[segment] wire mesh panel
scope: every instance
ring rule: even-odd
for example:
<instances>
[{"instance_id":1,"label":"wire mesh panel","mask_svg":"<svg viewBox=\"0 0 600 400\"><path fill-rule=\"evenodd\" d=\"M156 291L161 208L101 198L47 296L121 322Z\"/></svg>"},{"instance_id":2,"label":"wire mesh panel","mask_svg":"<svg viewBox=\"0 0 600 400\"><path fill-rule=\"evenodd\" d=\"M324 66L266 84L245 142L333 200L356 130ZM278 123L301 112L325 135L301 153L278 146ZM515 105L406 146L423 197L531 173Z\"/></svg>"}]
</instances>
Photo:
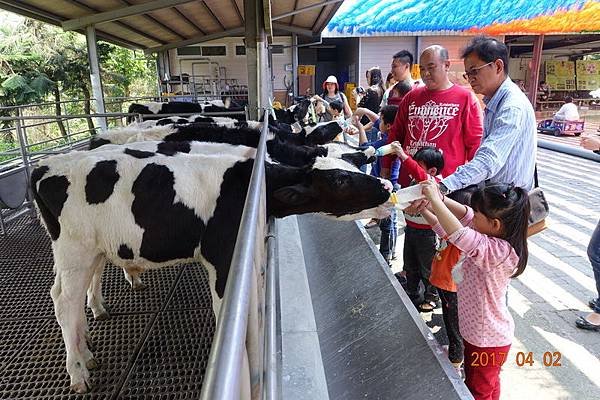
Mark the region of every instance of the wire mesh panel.
<instances>
[{"instance_id":1,"label":"wire mesh panel","mask_svg":"<svg viewBox=\"0 0 600 400\"><path fill-rule=\"evenodd\" d=\"M198 398L214 332L214 323L207 272L202 265L192 264L150 271L140 275L147 288L141 291L133 291L119 268L107 263L103 276L103 293L111 319L96 322L88 310L88 315L94 355L100 367L91 371L92 390L86 396L70 393L68 376L65 369L66 354L60 329L56 322L50 292L54 277L50 240L39 222L26 216L10 226L10 235L0 239L0 350L0 399L128 399L135 398L178 399Z\"/></svg>"}]
</instances>

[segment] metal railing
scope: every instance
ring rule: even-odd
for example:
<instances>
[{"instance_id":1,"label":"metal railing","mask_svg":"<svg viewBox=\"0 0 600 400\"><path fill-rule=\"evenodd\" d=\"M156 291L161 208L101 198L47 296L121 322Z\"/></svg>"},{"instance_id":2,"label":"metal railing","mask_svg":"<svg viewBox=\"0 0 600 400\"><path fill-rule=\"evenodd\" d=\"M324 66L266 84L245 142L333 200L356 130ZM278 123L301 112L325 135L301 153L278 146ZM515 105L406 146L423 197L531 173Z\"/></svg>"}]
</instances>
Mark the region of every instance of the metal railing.
<instances>
[{"instance_id":1,"label":"metal railing","mask_svg":"<svg viewBox=\"0 0 600 400\"><path fill-rule=\"evenodd\" d=\"M242 383L242 374L246 347L246 341L249 318L251 293L254 284L252 280L256 247L264 244L256 242L257 233L257 226L262 226L260 218L265 216L264 204L265 166L264 162L266 151L266 140L268 129L268 124L264 124L262 130L239 228L226 287L220 311L201 394L201 400L238 400L243 390Z\"/></svg>"}]
</instances>

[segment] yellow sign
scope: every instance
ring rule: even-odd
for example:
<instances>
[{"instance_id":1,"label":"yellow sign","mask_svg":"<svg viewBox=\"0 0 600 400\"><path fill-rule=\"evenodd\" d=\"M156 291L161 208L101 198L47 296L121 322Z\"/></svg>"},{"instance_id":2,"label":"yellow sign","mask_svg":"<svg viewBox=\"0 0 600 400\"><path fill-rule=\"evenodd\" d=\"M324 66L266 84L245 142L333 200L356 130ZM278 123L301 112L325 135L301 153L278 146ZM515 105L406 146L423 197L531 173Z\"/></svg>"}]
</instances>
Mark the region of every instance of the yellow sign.
<instances>
[{"instance_id":1,"label":"yellow sign","mask_svg":"<svg viewBox=\"0 0 600 400\"><path fill-rule=\"evenodd\" d=\"M315 75L315 65L298 65L298 74L301 75Z\"/></svg>"},{"instance_id":2,"label":"yellow sign","mask_svg":"<svg viewBox=\"0 0 600 400\"><path fill-rule=\"evenodd\" d=\"M584 61L576 60L577 82L577 86L578 90L588 90L592 91L600 88L600 61L594 60Z\"/></svg>"},{"instance_id":3,"label":"yellow sign","mask_svg":"<svg viewBox=\"0 0 600 400\"><path fill-rule=\"evenodd\" d=\"M545 61L546 77L546 81L552 90L575 90L575 63L571 61Z\"/></svg>"}]
</instances>

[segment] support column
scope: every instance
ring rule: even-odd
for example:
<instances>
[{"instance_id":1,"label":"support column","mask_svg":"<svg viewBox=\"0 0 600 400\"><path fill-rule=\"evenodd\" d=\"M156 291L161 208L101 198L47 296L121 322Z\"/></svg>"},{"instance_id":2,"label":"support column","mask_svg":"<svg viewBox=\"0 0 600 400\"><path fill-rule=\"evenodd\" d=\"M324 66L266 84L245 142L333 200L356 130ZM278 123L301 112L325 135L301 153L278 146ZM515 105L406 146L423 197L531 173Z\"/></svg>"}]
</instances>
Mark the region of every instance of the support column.
<instances>
[{"instance_id":1,"label":"support column","mask_svg":"<svg viewBox=\"0 0 600 400\"><path fill-rule=\"evenodd\" d=\"M90 71L90 77L92 89L92 93L96 102L96 113L105 113L104 96L103 94L101 77L98 59L96 43L96 34L94 25L86 26L86 38ZM97 117L97 123L103 131L107 129L107 121L105 117Z\"/></svg>"},{"instance_id":2,"label":"support column","mask_svg":"<svg viewBox=\"0 0 600 400\"><path fill-rule=\"evenodd\" d=\"M544 36L545 35L541 34L534 39L533 55L530 67L530 81L528 87L528 93L530 101L534 109L536 109L537 96L539 73L541 63L543 46Z\"/></svg>"},{"instance_id":3,"label":"support column","mask_svg":"<svg viewBox=\"0 0 600 400\"><path fill-rule=\"evenodd\" d=\"M298 34L292 34L292 71L293 89L293 93L294 97L298 97L298 39Z\"/></svg>"},{"instance_id":4,"label":"support column","mask_svg":"<svg viewBox=\"0 0 600 400\"><path fill-rule=\"evenodd\" d=\"M259 14L257 14L257 0L244 0L245 31L245 38L246 56L248 79L248 113L251 120L258 120L258 107L260 106L258 102L259 80L259 70L257 44Z\"/></svg>"}]
</instances>

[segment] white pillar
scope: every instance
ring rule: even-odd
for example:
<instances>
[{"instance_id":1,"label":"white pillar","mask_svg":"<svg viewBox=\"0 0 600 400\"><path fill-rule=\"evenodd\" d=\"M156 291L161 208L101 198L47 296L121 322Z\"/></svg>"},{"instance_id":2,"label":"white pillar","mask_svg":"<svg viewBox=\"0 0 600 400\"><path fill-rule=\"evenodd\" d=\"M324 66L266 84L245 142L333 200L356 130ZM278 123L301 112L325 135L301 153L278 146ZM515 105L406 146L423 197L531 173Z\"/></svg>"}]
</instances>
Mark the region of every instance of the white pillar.
<instances>
[{"instance_id":1,"label":"white pillar","mask_svg":"<svg viewBox=\"0 0 600 400\"><path fill-rule=\"evenodd\" d=\"M96 46L96 34L94 26L91 25L86 27L86 37L90 70L90 76L93 96L96 102L96 113L105 113L104 97L102 88L102 84ZM103 131L107 129L107 122L105 117L98 117L97 122Z\"/></svg>"},{"instance_id":2,"label":"white pillar","mask_svg":"<svg viewBox=\"0 0 600 400\"><path fill-rule=\"evenodd\" d=\"M293 91L293 95L298 97L298 41L298 37L295 33L292 36L292 69Z\"/></svg>"}]
</instances>

